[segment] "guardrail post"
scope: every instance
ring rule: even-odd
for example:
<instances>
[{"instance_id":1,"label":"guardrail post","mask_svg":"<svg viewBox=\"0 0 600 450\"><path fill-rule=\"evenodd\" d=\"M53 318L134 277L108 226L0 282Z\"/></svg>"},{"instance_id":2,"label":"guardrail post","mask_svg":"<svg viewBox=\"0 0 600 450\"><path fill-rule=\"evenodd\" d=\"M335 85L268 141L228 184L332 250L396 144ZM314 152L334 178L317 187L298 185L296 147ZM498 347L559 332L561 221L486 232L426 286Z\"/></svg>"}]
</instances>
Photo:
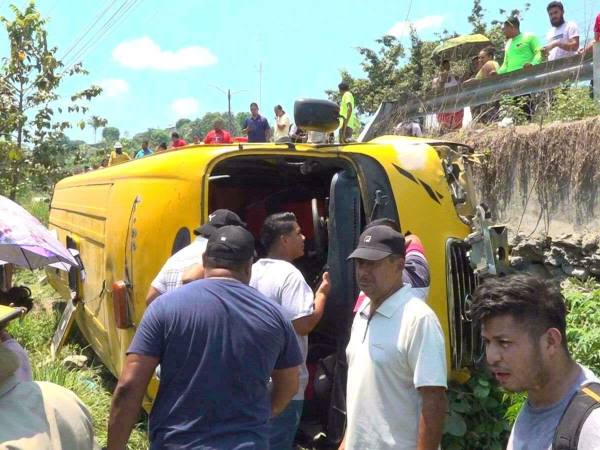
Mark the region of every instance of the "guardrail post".
<instances>
[{"instance_id":1,"label":"guardrail post","mask_svg":"<svg viewBox=\"0 0 600 450\"><path fill-rule=\"evenodd\" d=\"M595 100L600 102L600 42L596 42L593 47L593 96Z\"/></svg>"}]
</instances>

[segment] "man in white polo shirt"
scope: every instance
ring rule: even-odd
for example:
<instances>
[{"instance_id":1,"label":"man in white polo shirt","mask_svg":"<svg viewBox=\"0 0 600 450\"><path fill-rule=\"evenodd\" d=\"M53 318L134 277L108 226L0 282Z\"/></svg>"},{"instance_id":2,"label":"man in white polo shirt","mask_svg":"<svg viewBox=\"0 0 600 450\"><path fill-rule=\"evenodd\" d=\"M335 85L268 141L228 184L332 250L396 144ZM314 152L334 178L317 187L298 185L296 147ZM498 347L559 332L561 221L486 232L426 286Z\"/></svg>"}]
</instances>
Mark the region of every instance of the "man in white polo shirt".
<instances>
[{"instance_id":1,"label":"man in white polo shirt","mask_svg":"<svg viewBox=\"0 0 600 450\"><path fill-rule=\"evenodd\" d=\"M416 295L412 287L403 285L402 277L405 254L405 243L403 235L387 226L370 227L360 236L357 248L348 258L355 260L359 287L369 297L363 303L355 317L347 350L348 368L347 395L347 424L346 435L339 449L352 450L435 450L440 446L447 403L446 396L447 377L444 338L438 318L428 305Z\"/></svg>"}]
</instances>

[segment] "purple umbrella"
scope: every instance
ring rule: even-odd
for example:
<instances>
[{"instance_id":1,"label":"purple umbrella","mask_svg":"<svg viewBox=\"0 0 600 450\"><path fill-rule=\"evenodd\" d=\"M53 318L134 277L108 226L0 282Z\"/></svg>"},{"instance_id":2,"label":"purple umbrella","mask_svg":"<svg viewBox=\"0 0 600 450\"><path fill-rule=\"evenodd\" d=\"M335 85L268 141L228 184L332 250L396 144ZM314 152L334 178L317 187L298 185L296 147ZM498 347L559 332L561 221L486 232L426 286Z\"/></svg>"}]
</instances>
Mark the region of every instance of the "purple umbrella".
<instances>
[{"instance_id":1,"label":"purple umbrella","mask_svg":"<svg viewBox=\"0 0 600 450\"><path fill-rule=\"evenodd\" d=\"M33 216L19 205L5 197L0 196L0 263L10 263L31 269L39 268L52 264L56 267L61 266L65 270L69 270L70 266L79 266L69 251L53 234Z\"/></svg>"}]
</instances>

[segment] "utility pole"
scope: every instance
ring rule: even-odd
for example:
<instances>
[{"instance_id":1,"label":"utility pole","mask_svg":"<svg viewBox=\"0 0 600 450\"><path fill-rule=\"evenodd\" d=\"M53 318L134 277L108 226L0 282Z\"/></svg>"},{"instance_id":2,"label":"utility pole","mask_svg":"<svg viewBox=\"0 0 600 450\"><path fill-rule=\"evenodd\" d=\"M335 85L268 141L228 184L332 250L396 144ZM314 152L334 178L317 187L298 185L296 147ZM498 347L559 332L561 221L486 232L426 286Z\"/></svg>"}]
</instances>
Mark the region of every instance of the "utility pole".
<instances>
[{"instance_id":1,"label":"utility pole","mask_svg":"<svg viewBox=\"0 0 600 450\"><path fill-rule=\"evenodd\" d=\"M247 92L246 90L238 90L233 92L229 89L226 91L220 87L215 85L210 85L214 88L218 90L227 96L228 110L227 108L228 114L228 126L229 130L228 131L233 134L233 122L231 110L231 96L238 93Z\"/></svg>"},{"instance_id":2,"label":"utility pole","mask_svg":"<svg viewBox=\"0 0 600 450\"><path fill-rule=\"evenodd\" d=\"M259 64L259 104L260 106L258 107L262 107L262 75L263 71L262 64L262 60Z\"/></svg>"}]
</instances>

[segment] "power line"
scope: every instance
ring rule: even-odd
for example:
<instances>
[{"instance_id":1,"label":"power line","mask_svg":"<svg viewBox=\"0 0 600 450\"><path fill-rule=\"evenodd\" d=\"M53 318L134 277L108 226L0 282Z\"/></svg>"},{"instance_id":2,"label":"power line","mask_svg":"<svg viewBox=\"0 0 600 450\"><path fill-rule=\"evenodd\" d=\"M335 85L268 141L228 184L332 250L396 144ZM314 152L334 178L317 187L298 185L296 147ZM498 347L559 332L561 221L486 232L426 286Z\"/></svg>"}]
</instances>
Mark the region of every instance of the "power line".
<instances>
[{"instance_id":1,"label":"power line","mask_svg":"<svg viewBox=\"0 0 600 450\"><path fill-rule=\"evenodd\" d=\"M108 11L116 2L118 0L112 0L108 6L103 10L98 13L94 19L92 19L92 23L83 30L80 34L73 42L63 55L61 56L61 60L65 60L69 54L75 50L75 49L84 38L89 35L90 32Z\"/></svg>"},{"instance_id":2,"label":"power line","mask_svg":"<svg viewBox=\"0 0 600 450\"><path fill-rule=\"evenodd\" d=\"M104 23L94 34L89 35L85 43L65 65L65 70L68 70L80 61L89 53L89 51L97 45L107 33L124 19L128 12L132 10L133 7L140 3L141 0L125 0L121 5Z\"/></svg>"}]
</instances>

